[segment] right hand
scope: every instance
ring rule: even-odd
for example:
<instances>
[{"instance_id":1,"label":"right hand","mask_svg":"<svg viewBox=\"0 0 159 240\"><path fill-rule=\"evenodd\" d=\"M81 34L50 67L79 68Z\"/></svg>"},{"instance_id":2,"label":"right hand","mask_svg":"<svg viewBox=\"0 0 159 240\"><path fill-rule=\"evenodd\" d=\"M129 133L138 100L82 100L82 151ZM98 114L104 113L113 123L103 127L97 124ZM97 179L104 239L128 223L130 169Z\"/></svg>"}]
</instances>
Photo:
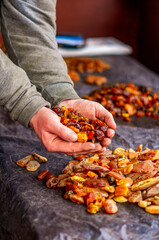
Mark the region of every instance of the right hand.
<instances>
[{"instance_id":1,"label":"right hand","mask_svg":"<svg viewBox=\"0 0 159 240\"><path fill-rule=\"evenodd\" d=\"M65 153L69 155L88 154L89 153L101 152L105 150L106 149L99 144L101 143L96 143L94 144L89 142L83 143L76 142L77 140L77 134L69 128L60 123L60 121L56 113L55 113L50 109L46 107L43 107L32 117L30 121L30 125L33 129L47 150L51 152L60 152Z\"/></svg>"}]
</instances>

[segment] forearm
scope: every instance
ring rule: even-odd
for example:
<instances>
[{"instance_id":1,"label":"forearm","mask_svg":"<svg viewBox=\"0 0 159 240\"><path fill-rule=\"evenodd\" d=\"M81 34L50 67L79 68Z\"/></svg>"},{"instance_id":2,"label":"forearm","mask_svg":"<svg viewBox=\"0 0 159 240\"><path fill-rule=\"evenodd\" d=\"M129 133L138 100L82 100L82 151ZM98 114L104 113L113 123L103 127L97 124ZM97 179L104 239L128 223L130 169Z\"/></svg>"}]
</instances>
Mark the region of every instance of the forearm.
<instances>
[{"instance_id":1,"label":"forearm","mask_svg":"<svg viewBox=\"0 0 159 240\"><path fill-rule=\"evenodd\" d=\"M19 122L25 126L27 127L29 123L30 120L35 113L44 106L49 106L49 103L45 101L45 99L40 95L42 94L38 93L35 86L31 84L25 72L10 61L10 60L0 49L0 74L1 72L0 81L0 105L4 106L7 111L9 111L10 115L12 119Z\"/></svg>"},{"instance_id":2,"label":"forearm","mask_svg":"<svg viewBox=\"0 0 159 240\"><path fill-rule=\"evenodd\" d=\"M78 98L78 96L74 90L72 82L67 73L66 65L58 51L55 37L56 31L56 23L55 25L56 15L55 11L56 7L56 0L49 0L45 1L41 0L30 0L25 1L15 0L3 0L2 9L2 31L5 43L9 56L12 60L15 63L25 70L32 83L36 85L37 89L41 92L42 96L53 105L56 105L63 100L73 98Z\"/></svg>"}]
</instances>

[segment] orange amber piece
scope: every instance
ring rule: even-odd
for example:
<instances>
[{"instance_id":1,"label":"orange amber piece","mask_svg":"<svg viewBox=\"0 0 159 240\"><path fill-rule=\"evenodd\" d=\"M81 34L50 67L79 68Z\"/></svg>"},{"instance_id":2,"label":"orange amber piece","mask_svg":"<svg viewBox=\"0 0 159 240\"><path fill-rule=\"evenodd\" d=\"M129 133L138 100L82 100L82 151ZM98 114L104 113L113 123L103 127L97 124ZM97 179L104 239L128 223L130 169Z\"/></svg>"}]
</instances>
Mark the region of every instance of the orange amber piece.
<instances>
[{"instance_id":1,"label":"orange amber piece","mask_svg":"<svg viewBox=\"0 0 159 240\"><path fill-rule=\"evenodd\" d=\"M77 133L78 138L78 142L84 142L82 143L87 142L88 139L87 132L81 132Z\"/></svg>"},{"instance_id":2,"label":"orange amber piece","mask_svg":"<svg viewBox=\"0 0 159 240\"><path fill-rule=\"evenodd\" d=\"M38 180L41 180L45 178L49 171L47 168L46 170L42 171L37 177Z\"/></svg>"},{"instance_id":3,"label":"orange amber piece","mask_svg":"<svg viewBox=\"0 0 159 240\"><path fill-rule=\"evenodd\" d=\"M117 186L115 189L115 196L117 197L122 196L127 197L128 193L128 187L120 185L121 186Z\"/></svg>"},{"instance_id":4,"label":"orange amber piece","mask_svg":"<svg viewBox=\"0 0 159 240\"><path fill-rule=\"evenodd\" d=\"M104 203L105 212L109 214L115 214L118 210L118 208L116 202L112 199L107 199Z\"/></svg>"},{"instance_id":5,"label":"orange amber piece","mask_svg":"<svg viewBox=\"0 0 159 240\"><path fill-rule=\"evenodd\" d=\"M85 197L85 202L87 206L91 203L95 201L95 194L92 192L88 193Z\"/></svg>"}]
</instances>

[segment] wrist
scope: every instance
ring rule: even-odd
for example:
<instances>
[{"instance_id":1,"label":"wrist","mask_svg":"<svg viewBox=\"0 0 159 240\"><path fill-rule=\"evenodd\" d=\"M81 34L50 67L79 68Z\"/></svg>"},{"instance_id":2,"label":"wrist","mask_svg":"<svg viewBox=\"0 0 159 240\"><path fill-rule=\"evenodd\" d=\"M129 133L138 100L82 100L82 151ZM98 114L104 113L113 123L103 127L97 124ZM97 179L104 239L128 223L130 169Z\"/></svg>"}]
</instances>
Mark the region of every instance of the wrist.
<instances>
[{"instance_id":1,"label":"wrist","mask_svg":"<svg viewBox=\"0 0 159 240\"><path fill-rule=\"evenodd\" d=\"M31 119L30 118L29 126L34 129L35 125L36 123L37 125L37 122L41 114L42 114L49 108L45 107L42 107L41 109L37 111Z\"/></svg>"}]
</instances>

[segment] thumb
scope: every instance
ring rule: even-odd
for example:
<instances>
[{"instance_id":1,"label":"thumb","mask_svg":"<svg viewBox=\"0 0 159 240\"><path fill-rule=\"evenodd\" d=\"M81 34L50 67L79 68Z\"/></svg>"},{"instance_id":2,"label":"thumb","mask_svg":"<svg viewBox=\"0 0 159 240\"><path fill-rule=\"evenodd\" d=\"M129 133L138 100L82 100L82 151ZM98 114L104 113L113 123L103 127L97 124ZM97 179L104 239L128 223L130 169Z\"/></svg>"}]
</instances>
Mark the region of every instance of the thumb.
<instances>
[{"instance_id":1,"label":"thumb","mask_svg":"<svg viewBox=\"0 0 159 240\"><path fill-rule=\"evenodd\" d=\"M74 131L60 123L61 122L56 122L56 125L54 126L53 133L61 138L66 141L73 142L77 141L77 135Z\"/></svg>"}]
</instances>

